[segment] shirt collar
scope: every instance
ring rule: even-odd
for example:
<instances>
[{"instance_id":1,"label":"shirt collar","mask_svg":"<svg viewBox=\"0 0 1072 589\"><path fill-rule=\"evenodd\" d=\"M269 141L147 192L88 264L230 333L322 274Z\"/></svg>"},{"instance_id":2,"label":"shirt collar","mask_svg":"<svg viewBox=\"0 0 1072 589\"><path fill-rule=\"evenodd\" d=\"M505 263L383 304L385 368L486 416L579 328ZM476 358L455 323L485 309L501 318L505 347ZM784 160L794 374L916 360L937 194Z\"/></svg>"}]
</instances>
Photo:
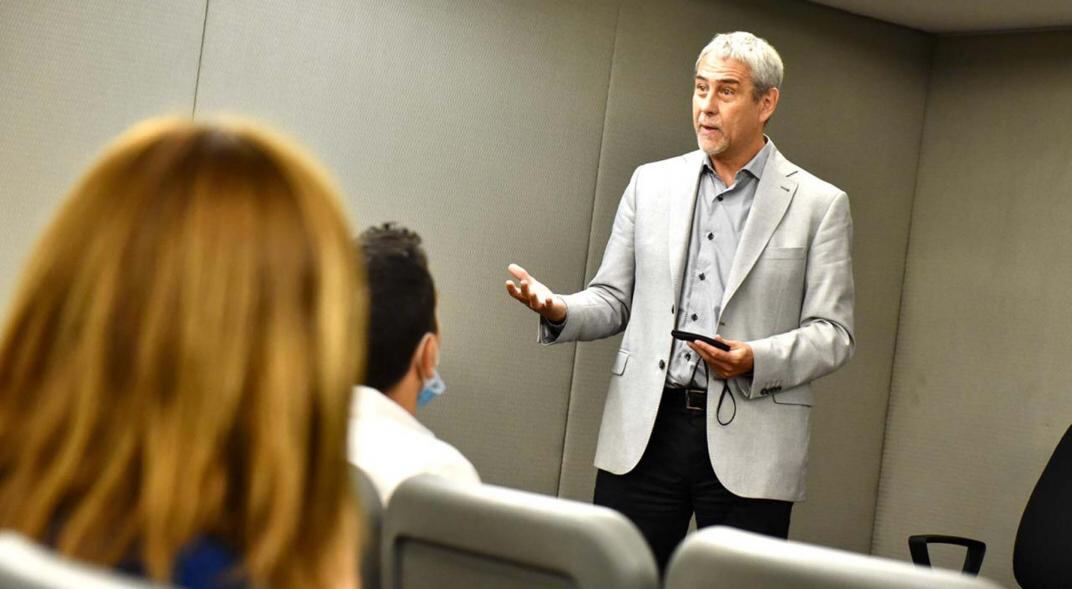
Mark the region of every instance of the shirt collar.
<instances>
[{"instance_id":1,"label":"shirt collar","mask_svg":"<svg viewBox=\"0 0 1072 589\"><path fill-rule=\"evenodd\" d=\"M768 136L764 135L765 144L750 161L744 165L738 173L738 176L741 171L745 171L758 180L760 179L770 154L773 149L773 142ZM715 171L711 163L710 155L703 158L704 170L713 173L714 175Z\"/></svg>"},{"instance_id":2,"label":"shirt collar","mask_svg":"<svg viewBox=\"0 0 1072 589\"><path fill-rule=\"evenodd\" d=\"M433 435L431 431L422 424L411 414L380 391L374 388L360 385L354 388L355 399L351 411L354 416L363 413L368 417L374 414L378 418L385 418L401 424L410 429Z\"/></svg>"}]
</instances>

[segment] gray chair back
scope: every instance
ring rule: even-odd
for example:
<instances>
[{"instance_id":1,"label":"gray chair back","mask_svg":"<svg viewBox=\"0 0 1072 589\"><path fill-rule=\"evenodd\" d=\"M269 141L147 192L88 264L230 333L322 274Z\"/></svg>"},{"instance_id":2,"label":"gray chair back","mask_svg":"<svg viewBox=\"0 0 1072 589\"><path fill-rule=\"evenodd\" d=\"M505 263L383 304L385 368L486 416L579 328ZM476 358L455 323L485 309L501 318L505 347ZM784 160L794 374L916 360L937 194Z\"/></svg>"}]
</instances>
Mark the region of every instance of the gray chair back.
<instances>
[{"instance_id":1,"label":"gray chair back","mask_svg":"<svg viewBox=\"0 0 1072 589\"><path fill-rule=\"evenodd\" d=\"M117 574L107 570L75 562L40 546L19 535L9 532L0 533L0 589L164 589L159 585L155 585L143 580Z\"/></svg>"},{"instance_id":2,"label":"gray chair back","mask_svg":"<svg viewBox=\"0 0 1072 589\"><path fill-rule=\"evenodd\" d=\"M981 589L1001 589L995 582L954 572L935 570L903 562L801 543L771 538L726 527L715 527L701 530L689 536L675 552L668 567L666 589L707 589L747 587L751 589Z\"/></svg>"},{"instance_id":3,"label":"gray chair back","mask_svg":"<svg viewBox=\"0 0 1072 589\"><path fill-rule=\"evenodd\" d=\"M361 569L360 574L363 589L380 589L380 573L383 507L381 499L377 490L367 473L355 465L350 464L350 470L351 482L358 498L363 516L364 526L364 533L359 560Z\"/></svg>"},{"instance_id":4,"label":"gray chair back","mask_svg":"<svg viewBox=\"0 0 1072 589\"><path fill-rule=\"evenodd\" d=\"M615 511L592 505L488 485L463 485L424 474L404 482L393 494L384 519L383 589L513 589L530 588L553 589L656 589L659 575L652 554L635 526Z\"/></svg>"}]
</instances>

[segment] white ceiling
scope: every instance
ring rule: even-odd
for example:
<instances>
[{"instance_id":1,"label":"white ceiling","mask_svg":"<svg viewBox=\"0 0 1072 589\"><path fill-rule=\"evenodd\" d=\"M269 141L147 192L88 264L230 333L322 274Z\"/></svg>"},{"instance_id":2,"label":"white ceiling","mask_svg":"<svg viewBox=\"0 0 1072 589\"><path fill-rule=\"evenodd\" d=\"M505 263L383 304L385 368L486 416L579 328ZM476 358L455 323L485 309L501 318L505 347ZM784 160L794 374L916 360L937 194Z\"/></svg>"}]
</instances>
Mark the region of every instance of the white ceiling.
<instances>
[{"instance_id":1,"label":"white ceiling","mask_svg":"<svg viewBox=\"0 0 1072 589\"><path fill-rule=\"evenodd\" d=\"M814 2L856 14L933 33L968 33L1033 29L1072 27L1072 0L811 0Z\"/></svg>"}]
</instances>

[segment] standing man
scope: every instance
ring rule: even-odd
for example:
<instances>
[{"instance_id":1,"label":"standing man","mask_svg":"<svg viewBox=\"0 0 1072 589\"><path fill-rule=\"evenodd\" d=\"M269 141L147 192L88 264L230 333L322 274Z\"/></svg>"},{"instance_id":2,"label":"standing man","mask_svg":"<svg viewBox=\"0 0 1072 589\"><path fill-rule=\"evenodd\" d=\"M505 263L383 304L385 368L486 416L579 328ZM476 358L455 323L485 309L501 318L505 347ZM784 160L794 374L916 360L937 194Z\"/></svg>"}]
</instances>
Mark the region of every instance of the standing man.
<instances>
[{"instance_id":1,"label":"standing man","mask_svg":"<svg viewBox=\"0 0 1072 589\"><path fill-rule=\"evenodd\" d=\"M783 72L781 57L767 42L747 32L717 34L696 59L692 106L698 151L638 167L623 194L599 271L585 291L558 296L517 264L508 269L519 282L507 281L507 293L541 315L540 341L547 343L604 338L626 330L614 363L594 460L598 470L594 501L624 513L642 530L663 571L675 546L683 539L693 512L700 527L720 524L784 538L788 533L792 503L803 500L813 380L840 368L852 356L854 289L851 258L852 227L847 194L787 161L763 131L778 105ZM698 340L687 343L671 338L673 328L718 337L727 352Z\"/></svg>"}]
</instances>

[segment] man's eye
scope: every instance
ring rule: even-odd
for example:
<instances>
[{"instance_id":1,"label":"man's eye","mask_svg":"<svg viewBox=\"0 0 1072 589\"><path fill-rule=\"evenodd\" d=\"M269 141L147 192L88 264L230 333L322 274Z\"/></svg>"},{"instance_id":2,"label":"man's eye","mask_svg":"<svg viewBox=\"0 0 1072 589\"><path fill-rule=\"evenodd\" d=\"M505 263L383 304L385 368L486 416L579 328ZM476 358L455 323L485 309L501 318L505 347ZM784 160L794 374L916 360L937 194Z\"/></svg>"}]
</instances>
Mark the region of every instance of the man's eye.
<instances>
[{"instance_id":1,"label":"man's eye","mask_svg":"<svg viewBox=\"0 0 1072 589\"><path fill-rule=\"evenodd\" d=\"M707 91L707 86L697 84L695 88L696 92L701 93L703 93Z\"/></svg>"},{"instance_id":2,"label":"man's eye","mask_svg":"<svg viewBox=\"0 0 1072 589\"><path fill-rule=\"evenodd\" d=\"M725 96L732 96L735 94L735 90L733 88L727 87L723 87L720 91L721 94Z\"/></svg>"}]
</instances>

